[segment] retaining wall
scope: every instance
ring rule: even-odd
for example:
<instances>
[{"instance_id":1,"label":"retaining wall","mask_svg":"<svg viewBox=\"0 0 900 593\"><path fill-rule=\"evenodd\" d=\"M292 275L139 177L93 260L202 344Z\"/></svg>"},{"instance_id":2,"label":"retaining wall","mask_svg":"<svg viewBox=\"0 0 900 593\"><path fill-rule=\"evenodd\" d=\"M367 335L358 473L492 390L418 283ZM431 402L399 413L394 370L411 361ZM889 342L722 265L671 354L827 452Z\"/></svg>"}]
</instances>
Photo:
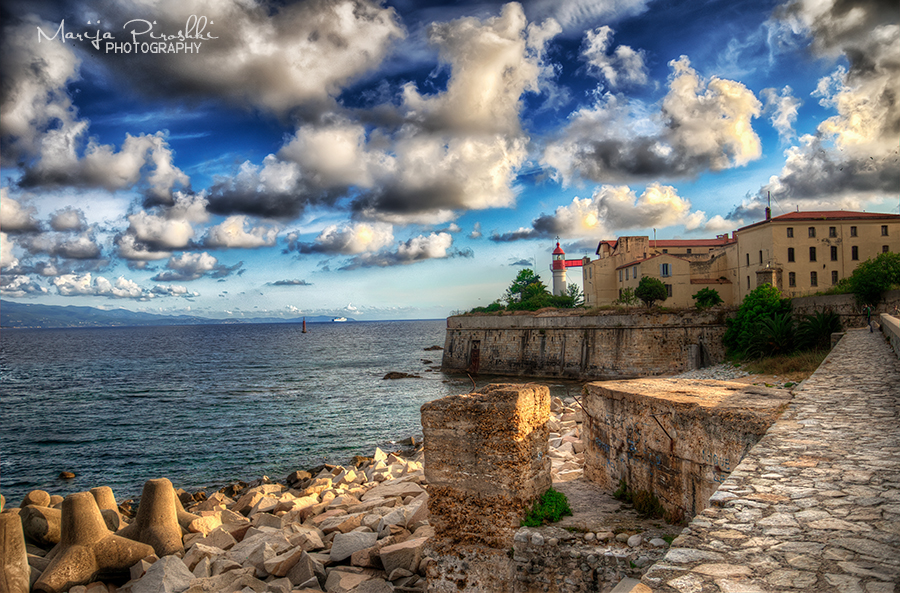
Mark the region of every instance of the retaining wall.
<instances>
[{"instance_id":1,"label":"retaining wall","mask_svg":"<svg viewBox=\"0 0 900 593\"><path fill-rule=\"evenodd\" d=\"M890 343L895 353L900 357L900 320L898 317L885 314L881 314L880 321L881 330Z\"/></svg>"},{"instance_id":2,"label":"retaining wall","mask_svg":"<svg viewBox=\"0 0 900 593\"><path fill-rule=\"evenodd\" d=\"M856 302L854 295L850 294L837 295L798 297L792 298L791 305L796 319L799 315L811 314L817 311L828 310L833 311L839 315L844 328L864 327L866 323L866 315ZM873 315L884 313L890 313L900 305L900 290L886 291L882 299L874 308Z\"/></svg>"},{"instance_id":3,"label":"retaining wall","mask_svg":"<svg viewBox=\"0 0 900 593\"><path fill-rule=\"evenodd\" d=\"M724 358L723 335L726 329L725 320L731 313L731 309L717 309L712 311L642 312L622 313L614 312L586 315L568 311L555 311L544 313L448 317L442 371L566 378L582 380L620 378L656 375L675 374L721 362Z\"/></svg>"}]
</instances>

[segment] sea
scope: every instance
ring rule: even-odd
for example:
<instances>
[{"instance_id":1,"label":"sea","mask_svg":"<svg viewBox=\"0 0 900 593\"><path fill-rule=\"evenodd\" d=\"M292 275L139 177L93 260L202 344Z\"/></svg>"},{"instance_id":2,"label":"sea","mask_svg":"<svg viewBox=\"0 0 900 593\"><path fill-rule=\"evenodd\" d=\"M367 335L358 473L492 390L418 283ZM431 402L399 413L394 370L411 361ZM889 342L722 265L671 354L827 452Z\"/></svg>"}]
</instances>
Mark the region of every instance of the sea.
<instances>
[{"instance_id":1,"label":"sea","mask_svg":"<svg viewBox=\"0 0 900 593\"><path fill-rule=\"evenodd\" d=\"M60 496L104 485L110 486L119 501L139 495L145 480L164 477L185 491L214 490L238 480L248 482L265 476L280 481L291 472L323 464L348 464L354 455L372 455L376 447L389 451L402 449L398 441L422 434L419 409L424 402L473 389L470 377L441 373L441 352L425 348L444 345L446 320L310 323L304 335L299 324L266 324L4 330L0 339L0 492L15 506L27 492L38 488ZM391 370L417 375L421 378L383 379ZM553 385L554 394L565 395L572 385ZM497 378L478 376L478 388ZM73 480L58 477L63 471L74 472Z\"/></svg>"}]
</instances>

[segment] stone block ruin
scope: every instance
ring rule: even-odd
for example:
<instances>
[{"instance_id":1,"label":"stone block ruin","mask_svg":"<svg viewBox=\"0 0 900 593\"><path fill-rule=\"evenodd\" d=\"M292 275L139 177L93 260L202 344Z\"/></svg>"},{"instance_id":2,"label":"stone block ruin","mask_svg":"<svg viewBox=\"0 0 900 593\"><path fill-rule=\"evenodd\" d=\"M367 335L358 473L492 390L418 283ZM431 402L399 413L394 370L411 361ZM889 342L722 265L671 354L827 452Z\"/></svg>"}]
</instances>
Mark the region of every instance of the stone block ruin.
<instances>
[{"instance_id":1,"label":"stone block ruin","mask_svg":"<svg viewBox=\"0 0 900 593\"><path fill-rule=\"evenodd\" d=\"M637 380L589 383L585 387L585 474L588 479L614 491L624 483L631 491L653 494L673 520L689 519L709 506L709 498L783 411L791 397L790 392L740 383L705 380L671 379L641 379Z\"/></svg>"},{"instance_id":2,"label":"stone block ruin","mask_svg":"<svg viewBox=\"0 0 900 593\"><path fill-rule=\"evenodd\" d=\"M422 406L422 423L425 436L425 474L429 483L429 508L435 536L429 543L428 593L467 593L505 591L520 593L609 591L615 586L642 587L637 580L650 564L663 556L666 543L660 539L627 534L573 532L554 526L518 528L530 504L551 485L546 424L549 414L549 389L533 384L491 385L469 394L443 398ZM632 491L656 498L671 520L688 519L709 506L710 496L783 411L791 396L788 392L737 383L675 379L630 380L586 384L582 399L586 478L612 493L624 481Z\"/></svg>"},{"instance_id":3,"label":"stone block ruin","mask_svg":"<svg viewBox=\"0 0 900 593\"><path fill-rule=\"evenodd\" d=\"M512 591L516 569L509 555L519 521L533 501L551 486L547 422L550 412L550 395L547 386L532 384L499 384L488 386L474 393L447 397L422 405L422 416L426 461L425 474L429 484L429 509L435 536L430 543L430 556L437 561L428 568L428 591L437 593L448 592Z\"/></svg>"}]
</instances>

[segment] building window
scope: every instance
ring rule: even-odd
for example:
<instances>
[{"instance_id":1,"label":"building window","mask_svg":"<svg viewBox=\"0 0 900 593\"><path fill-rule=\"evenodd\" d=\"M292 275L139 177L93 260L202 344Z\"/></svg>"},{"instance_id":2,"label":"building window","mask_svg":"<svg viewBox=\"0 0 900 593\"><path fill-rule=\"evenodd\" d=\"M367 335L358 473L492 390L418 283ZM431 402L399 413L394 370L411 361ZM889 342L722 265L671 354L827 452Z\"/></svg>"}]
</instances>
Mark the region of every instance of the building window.
<instances>
[{"instance_id":1,"label":"building window","mask_svg":"<svg viewBox=\"0 0 900 593\"><path fill-rule=\"evenodd\" d=\"M673 288L671 284L666 284L667 298L668 298L672 297L673 293Z\"/></svg>"},{"instance_id":2,"label":"building window","mask_svg":"<svg viewBox=\"0 0 900 593\"><path fill-rule=\"evenodd\" d=\"M748 267L750 264L750 260L749 253L747 253L746 256L746 263Z\"/></svg>"},{"instance_id":3,"label":"building window","mask_svg":"<svg viewBox=\"0 0 900 593\"><path fill-rule=\"evenodd\" d=\"M618 292L619 296L620 301L622 297L623 290L620 288Z\"/></svg>"},{"instance_id":4,"label":"building window","mask_svg":"<svg viewBox=\"0 0 900 593\"><path fill-rule=\"evenodd\" d=\"M634 279L637 279L638 275L638 267L639 266L635 265L632 270L632 275Z\"/></svg>"},{"instance_id":5,"label":"building window","mask_svg":"<svg viewBox=\"0 0 900 593\"><path fill-rule=\"evenodd\" d=\"M669 277L672 275L671 270L671 264L665 263L664 264L660 264L660 276L663 277Z\"/></svg>"},{"instance_id":6,"label":"building window","mask_svg":"<svg viewBox=\"0 0 900 593\"><path fill-rule=\"evenodd\" d=\"M627 267L625 270L625 274L624 278L626 282L627 281L629 280L629 270Z\"/></svg>"},{"instance_id":7,"label":"building window","mask_svg":"<svg viewBox=\"0 0 900 593\"><path fill-rule=\"evenodd\" d=\"M856 237L857 235L857 227L855 226L851 226L850 229L850 236L852 237Z\"/></svg>"},{"instance_id":8,"label":"building window","mask_svg":"<svg viewBox=\"0 0 900 593\"><path fill-rule=\"evenodd\" d=\"M793 238L794 236L794 231L793 227L789 227L786 229L787 233L787 238Z\"/></svg>"},{"instance_id":9,"label":"building window","mask_svg":"<svg viewBox=\"0 0 900 593\"><path fill-rule=\"evenodd\" d=\"M881 236L888 236L888 226L886 225L882 225L881 228Z\"/></svg>"},{"instance_id":10,"label":"building window","mask_svg":"<svg viewBox=\"0 0 900 593\"><path fill-rule=\"evenodd\" d=\"M882 253L888 253L889 251L889 246L887 245L883 245L882 248Z\"/></svg>"},{"instance_id":11,"label":"building window","mask_svg":"<svg viewBox=\"0 0 900 593\"><path fill-rule=\"evenodd\" d=\"M831 261L837 261L838 259L838 250L837 246L832 246L831 245L830 250Z\"/></svg>"},{"instance_id":12,"label":"building window","mask_svg":"<svg viewBox=\"0 0 900 593\"><path fill-rule=\"evenodd\" d=\"M762 264L763 262L763 253L761 249L759 252L759 263Z\"/></svg>"},{"instance_id":13,"label":"building window","mask_svg":"<svg viewBox=\"0 0 900 593\"><path fill-rule=\"evenodd\" d=\"M837 237L836 227L829 227L829 237L833 238Z\"/></svg>"},{"instance_id":14,"label":"building window","mask_svg":"<svg viewBox=\"0 0 900 593\"><path fill-rule=\"evenodd\" d=\"M663 249L662 252L663 254L667 254L668 252L668 250L667 249Z\"/></svg>"},{"instance_id":15,"label":"building window","mask_svg":"<svg viewBox=\"0 0 900 593\"><path fill-rule=\"evenodd\" d=\"M816 247L810 247L809 250L809 260L812 262L816 261Z\"/></svg>"},{"instance_id":16,"label":"building window","mask_svg":"<svg viewBox=\"0 0 900 593\"><path fill-rule=\"evenodd\" d=\"M794 248L788 248L787 257L787 261L790 262L795 262L795 252Z\"/></svg>"},{"instance_id":17,"label":"building window","mask_svg":"<svg viewBox=\"0 0 900 593\"><path fill-rule=\"evenodd\" d=\"M747 283L747 288L749 291L750 287L750 276L748 276L746 277Z\"/></svg>"},{"instance_id":18,"label":"building window","mask_svg":"<svg viewBox=\"0 0 900 593\"><path fill-rule=\"evenodd\" d=\"M789 287L796 287L796 274L793 272L789 272L788 279Z\"/></svg>"},{"instance_id":19,"label":"building window","mask_svg":"<svg viewBox=\"0 0 900 593\"><path fill-rule=\"evenodd\" d=\"M815 227L809 227L808 230L808 234L809 238L815 238L816 236L816 232Z\"/></svg>"},{"instance_id":20,"label":"building window","mask_svg":"<svg viewBox=\"0 0 900 593\"><path fill-rule=\"evenodd\" d=\"M838 271L832 271L831 274L832 285L836 285L837 284L839 279L838 276Z\"/></svg>"},{"instance_id":21,"label":"building window","mask_svg":"<svg viewBox=\"0 0 900 593\"><path fill-rule=\"evenodd\" d=\"M852 246L851 249L851 259L855 261L859 260L858 246Z\"/></svg>"},{"instance_id":22,"label":"building window","mask_svg":"<svg viewBox=\"0 0 900 593\"><path fill-rule=\"evenodd\" d=\"M810 282L811 286L816 287L817 285L817 272L814 271L810 273Z\"/></svg>"},{"instance_id":23,"label":"building window","mask_svg":"<svg viewBox=\"0 0 900 593\"><path fill-rule=\"evenodd\" d=\"M619 272L619 281L622 282L623 280L623 270L620 269Z\"/></svg>"}]
</instances>

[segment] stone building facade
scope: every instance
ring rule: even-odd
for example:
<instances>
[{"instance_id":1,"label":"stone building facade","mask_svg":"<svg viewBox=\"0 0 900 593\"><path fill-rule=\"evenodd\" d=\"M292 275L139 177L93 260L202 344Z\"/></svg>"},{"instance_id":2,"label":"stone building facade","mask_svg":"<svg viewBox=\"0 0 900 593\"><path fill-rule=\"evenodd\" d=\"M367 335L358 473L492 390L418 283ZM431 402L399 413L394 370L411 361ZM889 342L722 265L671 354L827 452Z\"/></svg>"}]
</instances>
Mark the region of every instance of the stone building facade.
<instances>
[{"instance_id":1,"label":"stone building facade","mask_svg":"<svg viewBox=\"0 0 900 593\"><path fill-rule=\"evenodd\" d=\"M600 241L596 252L598 259L583 264L583 285L586 306L611 305L627 289L635 289L643 276L658 277L666 286L670 296L663 304L669 307L688 307L693 305L692 295L706 286L715 289L726 305L739 305L745 295L764 283L775 284L785 296L793 297L810 295L827 289L850 275L859 263L887 251L900 252L900 215L866 212L823 211L819 212L794 212L766 219L713 239L653 240L647 237L621 237L614 241Z\"/></svg>"}]
</instances>

